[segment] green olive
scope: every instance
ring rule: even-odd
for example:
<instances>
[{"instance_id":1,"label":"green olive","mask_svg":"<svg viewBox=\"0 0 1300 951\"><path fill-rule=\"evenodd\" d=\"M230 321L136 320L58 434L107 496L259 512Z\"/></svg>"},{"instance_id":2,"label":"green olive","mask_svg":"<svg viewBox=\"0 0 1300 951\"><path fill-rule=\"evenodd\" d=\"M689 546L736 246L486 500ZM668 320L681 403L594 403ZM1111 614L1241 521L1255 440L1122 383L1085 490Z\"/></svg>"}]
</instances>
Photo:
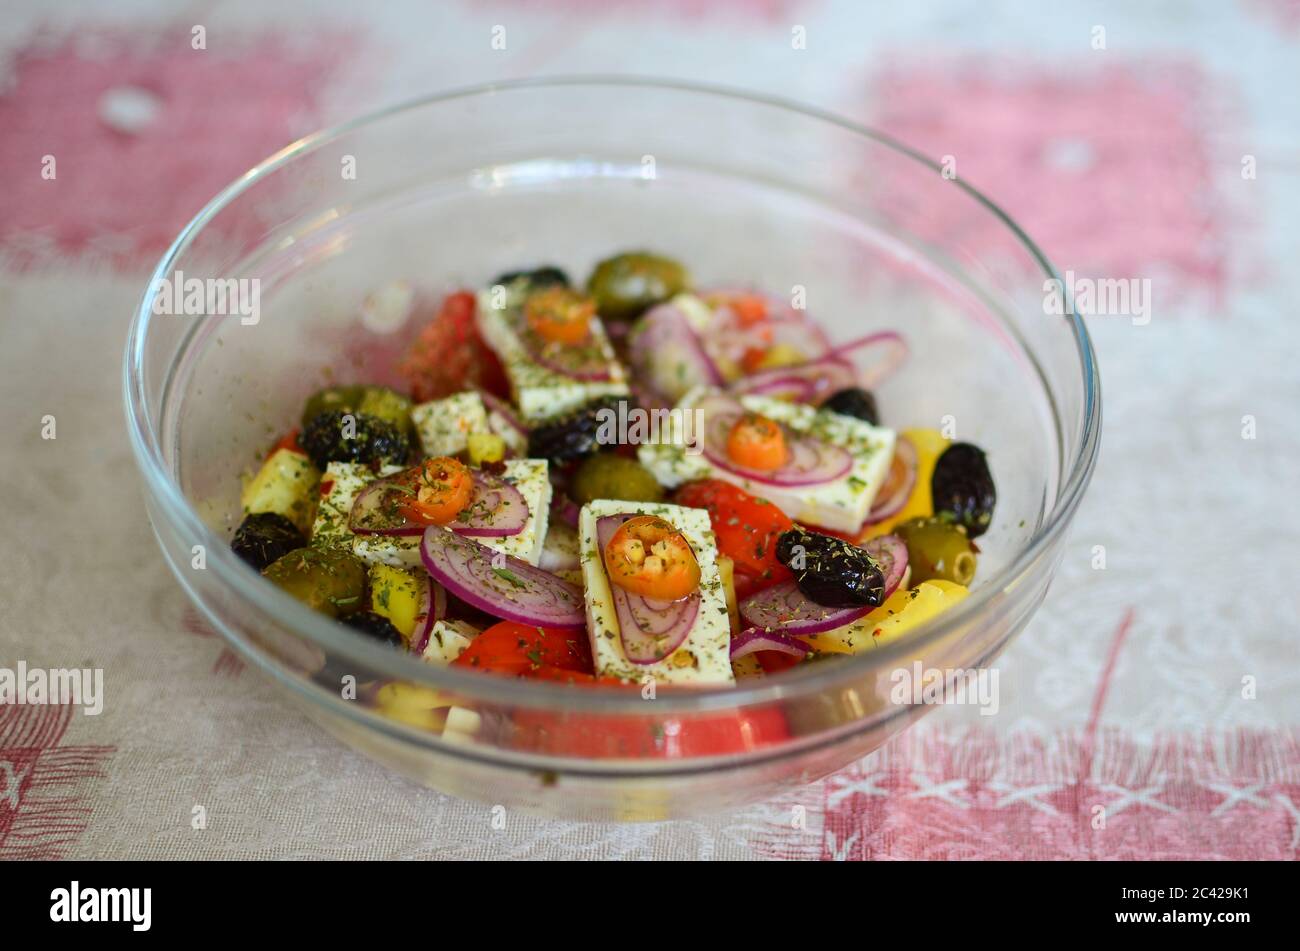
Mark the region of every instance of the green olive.
<instances>
[{"instance_id":1,"label":"green olive","mask_svg":"<svg viewBox=\"0 0 1300 951\"><path fill-rule=\"evenodd\" d=\"M356 409L360 413L369 414L393 423L400 432L409 435L413 433L414 427L410 417L411 400L396 391L384 387L370 386L364 388L364 392Z\"/></svg>"},{"instance_id":2,"label":"green olive","mask_svg":"<svg viewBox=\"0 0 1300 951\"><path fill-rule=\"evenodd\" d=\"M908 520L896 527L894 531L906 544L911 572L911 585L933 579L947 580L964 586L969 585L975 574L977 559L970 540L962 526L945 517L919 517Z\"/></svg>"},{"instance_id":3,"label":"green olive","mask_svg":"<svg viewBox=\"0 0 1300 951\"><path fill-rule=\"evenodd\" d=\"M646 252L630 252L603 260L596 267L588 281L587 290L596 300L600 317L613 321L630 321L655 304L666 300L687 289L690 284L689 274L681 264L671 259Z\"/></svg>"},{"instance_id":4,"label":"green olive","mask_svg":"<svg viewBox=\"0 0 1300 951\"><path fill-rule=\"evenodd\" d=\"M597 499L644 502L662 502L664 497L664 490L654 476L636 460L612 453L602 453L586 458L576 469L570 485L570 494L574 501L581 505Z\"/></svg>"},{"instance_id":5,"label":"green olive","mask_svg":"<svg viewBox=\"0 0 1300 951\"><path fill-rule=\"evenodd\" d=\"M329 387L319 390L308 399L304 407L300 424L305 427L314 418L322 412L335 411L348 413L357 411L367 387L359 385Z\"/></svg>"},{"instance_id":6,"label":"green olive","mask_svg":"<svg viewBox=\"0 0 1300 951\"><path fill-rule=\"evenodd\" d=\"M364 413L384 420L396 426L401 433L410 436L413 432L413 425L410 419L411 400L396 391L381 386L349 385L324 388L315 394L306 401L301 421L304 428L321 412Z\"/></svg>"},{"instance_id":7,"label":"green olive","mask_svg":"<svg viewBox=\"0 0 1300 951\"><path fill-rule=\"evenodd\" d=\"M342 617L366 607L364 595L367 577L365 562L346 551L314 547L302 547L294 550L282 556L263 571L263 576L295 598L315 610L333 617Z\"/></svg>"}]
</instances>

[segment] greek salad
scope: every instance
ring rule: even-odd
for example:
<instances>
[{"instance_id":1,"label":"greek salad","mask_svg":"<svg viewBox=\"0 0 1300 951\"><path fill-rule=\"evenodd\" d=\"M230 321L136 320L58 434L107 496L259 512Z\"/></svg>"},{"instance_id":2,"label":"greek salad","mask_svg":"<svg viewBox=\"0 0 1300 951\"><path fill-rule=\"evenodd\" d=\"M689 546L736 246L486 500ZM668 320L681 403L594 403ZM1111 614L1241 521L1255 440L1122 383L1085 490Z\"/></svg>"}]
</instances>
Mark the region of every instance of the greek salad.
<instances>
[{"instance_id":1,"label":"greek salad","mask_svg":"<svg viewBox=\"0 0 1300 951\"><path fill-rule=\"evenodd\" d=\"M396 364L403 389L362 383L327 387L308 398L299 421L246 476L232 550L270 583L355 632L430 663L570 685L724 686L888 644L965 597L977 570L979 538L993 522L996 492L984 451L931 428L892 428L872 390L903 363L908 349L899 333L881 332L836 345L806 311L782 298L743 288L697 289L682 263L638 251L602 260L581 287L555 266L502 274L480 291L449 294Z\"/></svg>"}]
</instances>

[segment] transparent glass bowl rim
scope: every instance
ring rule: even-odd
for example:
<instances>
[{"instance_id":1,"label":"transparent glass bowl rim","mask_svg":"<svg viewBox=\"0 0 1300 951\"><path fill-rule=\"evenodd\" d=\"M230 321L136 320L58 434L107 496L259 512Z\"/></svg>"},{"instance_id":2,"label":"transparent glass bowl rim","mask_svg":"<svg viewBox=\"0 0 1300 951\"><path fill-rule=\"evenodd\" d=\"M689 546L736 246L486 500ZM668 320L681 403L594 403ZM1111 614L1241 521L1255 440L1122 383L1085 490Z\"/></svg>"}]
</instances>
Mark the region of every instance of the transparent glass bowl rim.
<instances>
[{"instance_id":1,"label":"transparent glass bowl rim","mask_svg":"<svg viewBox=\"0 0 1300 951\"><path fill-rule=\"evenodd\" d=\"M616 713L646 711L638 692L600 687L577 690L563 685L493 676L481 672L431 665L361 637L262 581L206 526L167 471L159 437L151 423L144 376L147 338L152 316L150 289L169 274L205 225L255 183L284 166L351 133L394 116L451 101L529 91L573 88L622 89L743 103L784 111L855 134L940 174L942 167L917 151L877 131L829 112L784 99L720 86L649 77L592 75L534 78L479 84L409 100L303 137L255 165L213 198L184 228L160 260L144 290L128 336L124 364L124 397L128 428L135 458L160 513L179 534L207 547L207 571L261 613L335 655L341 655L385 676L464 696L521 707ZM655 703L656 716L667 716L754 706L821 693L851 683L867 672L918 653L959 626L972 621L1002 592L1015 585L1069 522L1088 484L1098 453L1101 421L1100 381L1091 339L1080 316L1070 315L1084 386L1083 427L1077 452L1064 475L1055 505L1036 533L1007 566L958 604L905 638L880 649L745 684L660 694ZM944 182L947 187L958 187L1002 222L1041 267L1045 278L1061 280L1058 272L1027 234L998 206L961 179ZM240 645L280 680L284 675L246 645ZM192 596L192 585L177 571L178 579Z\"/></svg>"}]
</instances>

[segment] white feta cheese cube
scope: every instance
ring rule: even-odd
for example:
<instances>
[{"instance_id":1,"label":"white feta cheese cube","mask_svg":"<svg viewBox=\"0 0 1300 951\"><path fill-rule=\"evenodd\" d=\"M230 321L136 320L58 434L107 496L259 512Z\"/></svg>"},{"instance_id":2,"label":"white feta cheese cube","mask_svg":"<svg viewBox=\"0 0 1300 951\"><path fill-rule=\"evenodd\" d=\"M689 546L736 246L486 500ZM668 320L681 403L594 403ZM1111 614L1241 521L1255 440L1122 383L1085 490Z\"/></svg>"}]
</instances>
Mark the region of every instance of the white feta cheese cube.
<instances>
[{"instance_id":1,"label":"white feta cheese cube","mask_svg":"<svg viewBox=\"0 0 1300 951\"><path fill-rule=\"evenodd\" d=\"M445 742L463 744L472 742L475 735L482 725L482 717L478 712L464 707L452 706L447 712L442 738Z\"/></svg>"},{"instance_id":2,"label":"white feta cheese cube","mask_svg":"<svg viewBox=\"0 0 1300 951\"><path fill-rule=\"evenodd\" d=\"M421 656L422 660L428 663L446 665L457 659L474 637L479 633L477 629L465 622L452 620L439 620L433 625L428 642Z\"/></svg>"},{"instance_id":3,"label":"white feta cheese cube","mask_svg":"<svg viewBox=\"0 0 1300 951\"><path fill-rule=\"evenodd\" d=\"M718 566L716 544L707 511L657 503L596 500L582 507L579 523L580 554L588 627L596 673L640 682L648 677L659 683L685 685L706 685L735 683L730 658L730 622ZM668 521L683 533L695 552L701 572L700 607L690 633L680 647L669 656L650 665L629 662L623 648L617 614L597 538L596 523L601 517L626 513L655 515Z\"/></svg>"},{"instance_id":4,"label":"white feta cheese cube","mask_svg":"<svg viewBox=\"0 0 1300 951\"><path fill-rule=\"evenodd\" d=\"M713 465L703 453L688 452L680 432L674 430L667 441L643 445L638 449L639 460L663 483L671 488L695 479L714 478L731 482L750 493L769 500L797 522L805 525L849 533L858 532L889 472L896 438L893 430L872 425L860 419L770 397L747 395L738 398L744 408L784 423L792 429L844 448L854 459L849 472L837 480L814 486L780 486L747 478L722 467ZM700 387L684 395L678 407L688 411L711 391Z\"/></svg>"},{"instance_id":5,"label":"white feta cheese cube","mask_svg":"<svg viewBox=\"0 0 1300 951\"><path fill-rule=\"evenodd\" d=\"M375 478L375 474L368 465L358 463L329 462L319 484L321 496L312 529L311 538L313 543L333 544L350 544L354 536L348 526L348 518L354 501L364 486ZM401 467L391 466L382 470L382 475L388 475L401 471Z\"/></svg>"},{"instance_id":6,"label":"white feta cheese cube","mask_svg":"<svg viewBox=\"0 0 1300 951\"><path fill-rule=\"evenodd\" d=\"M548 472L548 461L539 459L513 459L505 461L502 475L520 491L529 507L529 515L521 532L508 536L475 538L487 546L535 565L541 560L549 518L552 490ZM366 466L359 466L346 471L346 483L335 487L331 502L329 526L334 538L349 541L355 555L367 561L401 567L422 567L419 536L354 535L347 527L347 515L361 488L374 477ZM385 476L401 469L393 468L384 472Z\"/></svg>"},{"instance_id":7,"label":"white feta cheese cube","mask_svg":"<svg viewBox=\"0 0 1300 951\"><path fill-rule=\"evenodd\" d=\"M482 338L501 360L511 386L513 401L519 408L521 418L528 424L573 410L604 396L626 395L629 391L624 370L618 362L603 328L598 320L593 322L593 334L597 345L601 347L608 361L609 379L602 381L582 381L553 371L535 362L511 325L511 316L523 302L515 300L496 301L490 288L479 295L476 319Z\"/></svg>"},{"instance_id":8,"label":"white feta cheese cube","mask_svg":"<svg viewBox=\"0 0 1300 951\"><path fill-rule=\"evenodd\" d=\"M423 453L427 457L452 456L467 450L469 434L487 434L493 432L489 424L488 413L480 395L473 391L466 391L442 399L426 402L413 407L410 414L420 439Z\"/></svg>"}]
</instances>

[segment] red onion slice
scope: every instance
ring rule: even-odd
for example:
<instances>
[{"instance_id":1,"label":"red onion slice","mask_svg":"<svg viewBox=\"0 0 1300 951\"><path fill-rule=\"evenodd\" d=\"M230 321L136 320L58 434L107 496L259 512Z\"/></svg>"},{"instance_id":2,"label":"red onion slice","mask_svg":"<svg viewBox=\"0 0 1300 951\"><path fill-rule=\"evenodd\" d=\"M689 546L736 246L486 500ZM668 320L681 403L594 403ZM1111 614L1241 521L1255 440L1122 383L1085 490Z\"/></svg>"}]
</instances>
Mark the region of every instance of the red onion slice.
<instances>
[{"instance_id":1,"label":"red onion slice","mask_svg":"<svg viewBox=\"0 0 1300 951\"><path fill-rule=\"evenodd\" d=\"M520 491L512 484L500 476L473 469L474 490L470 502L447 527L458 534L477 537L506 537L519 534L525 528L530 512L528 503Z\"/></svg>"},{"instance_id":2,"label":"red onion slice","mask_svg":"<svg viewBox=\"0 0 1300 951\"><path fill-rule=\"evenodd\" d=\"M670 400L676 400L696 385L722 385L722 375L705 350L696 332L684 313L675 305L666 303L654 307L641 318L631 336L628 357L634 375L653 392Z\"/></svg>"},{"instance_id":3,"label":"red onion slice","mask_svg":"<svg viewBox=\"0 0 1300 951\"><path fill-rule=\"evenodd\" d=\"M585 607L582 589L522 560L496 551L477 541L437 526L428 526L420 544L421 559L428 573L452 594L469 604L495 617L536 626L572 629L585 627Z\"/></svg>"},{"instance_id":4,"label":"red onion slice","mask_svg":"<svg viewBox=\"0 0 1300 951\"><path fill-rule=\"evenodd\" d=\"M840 627L860 618L870 611L870 607L829 608L810 601L799 590L795 581L787 581L753 594L739 604L739 612L746 622L754 627L796 635L810 635Z\"/></svg>"},{"instance_id":5,"label":"red onion slice","mask_svg":"<svg viewBox=\"0 0 1300 951\"><path fill-rule=\"evenodd\" d=\"M783 425L789 452L788 460L778 470L762 471L738 465L727 456L726 445L730 430L746 411L742 405L729 395L707 396L699 405L705 416L703 443L704 456L715 466L756 483L778 486L805 486L827 483L843 477L853 468L853 457L843 448L791 430Z\"/></svg>"},{"instance_id":6,"label":"red onion slice","mask_svg":"<svg viewBox=\"0 0 1300 951\"><path fill-rule=\"evenodd\" d=\"M895 331L879 331L833 347L824 355L823 359L835 358L846 362L849 355L858 351L880 348L884 350L877 362L866 371L856 370L857 385L870 389L878 385L895 371L906 360L909 350L903 337ZM846 365L854 366L851 362Z\"/></svg>"},{"instance_id":7,"label":"red onion slice","mask_svg":"<svg viewBox=\"0 0 1300 951\"><path fill-rule=\"evenodd\" d=\"M793 397L799 402L819 403L837 391L848 387L859 386L870 389L891 375L906 358L908 349L901 335L894 331L880 331L829 349L819 357L800 364L763 371L742 378L731 385L730 391L737 394L758 393L769 395L771 390L783 391L780 382L800 378L811 392L806 398ZM858 351L883 347L880 359L865 371L858 370L850 356Z\"/></svg>"},{"instance_id":8,"label":"red onion slice","mask_svg":"<svg viewBox=\"0 0 1300 951\"><path fill-rule=\"evenodd\" d=\"M526 525L530 510L526 500L516 487L501 477L478 470L471 470L474 486L470 504L446 527L461 534L482 537L506 537L519 534ZM411 537L423 534L428 525L411 519L396 505L400 495L409 491L399 483L404 473L372 481L364 487L355 500L349 514L349 528L354 534Z\"/></svg>"},{"instance_id":9,"label":"red onion slice","mask_svg":"<svg viewBox=\"0 0 1300 951\"><path fill-rule=\"evenodd\" d=\"M788 299L741 288L725 288L702 293L702 298L714 308L715 317L705 341L706 347L733 364L740 364L747 349L766 350L773 347L785 346L804 354L819 354L829 350L830 344L823 327L805 310L794 308ZM762 297L766 306L766 316L754 323L740 316L734 308L734 298L741 297Z\"/></svg>"},{"instance_id":10,"label":"red onion slice","mask_svg":"<svg viewBox=\"0 0 1300 951\"><path fill-rule=\"evenodd\" d=\"M477 391L489 413L496 413L512 429L522 436L527 437L528 429L521 421L513 408L505 401L490 392L481 389Z\"/></svg>"},{"instance_id":11,"label":"red onion slice","mask_svg":"<svg viewBox=\"0 0 1300 951\"><path fill-rule=\"evenodd\" d=\"M770 376L765 374L761 380L754 376L743 378L731 387L731 392L738 394L752 394L787 400L793 402L813 402L815 383L798 374L775 374Z\"/></svg>"},{"instance_id":12,"label":"red onion slice","mask_svg":"<svg viewBox=\"0 0 1300 951\"><path fill-rule=\"evenodd\" d=\"M672 654L687 638L698 614L702 598L698 591L676 601L665 601L648 598L627 591L611 583L610 588L618 619L624 652L630 662L640 665L653 664ZM603 516L597 520L598 557L602 556L607 545L620 526L633 514Z\"/></svg>"},{"instance_id":13,"label":"red onion slice","mask_svg":"<svg viewBox=\"0 0 1300 951\"><path fill-rule=\"evenodd\" d=\"M396 477L384 477L372 481L362 488L356 497L349 513L348 526L353 533L360 535L410 536L421 535L426 526L412 520L401 511L397 503L402 494L409 495L409 491L396 482Z\"/></svg>"},{"instance_id":14,"label":"red onion slice","mask_svg":"<svg viewBox=\"0 0 1300 951\"><path fill-rule=\"evenodd\" d=\"M799 590L796 582L788 581L753 594L739 604L739 612L747 623L758 629L790 635L811 635L844 626L866 615L873 609L869 607L829 608L810 601ZM907 549L902 540L893 534L874 538L863 547L880 565L884 578L884 598L890 596L900 585L908 566Z\"/></svg>"},{"instance_id":15,"label":"red onion slice","mask_svg":"<svg viewBox=\"0 0 1300 951\"><path fill-rule=\"evenodd\" d=\"M892 534L873 538L862 546L880 565L885 579L883 597L888 598L900 585L908 567L909 558L906 546L901 538Z\"/></svg>"},{"instance_id":16,"label":"red onion slice","mask_svg":"<svg viewBox=\"0 0 1300 951\"><path fill-rule=\"evenodd\" d=\"M417 655L423 655L428 643L434 627L439 620L446 616L447 610L446 590L431 577L428 579L420 613L417 617L416 627L411 643L411 651Z\"/></svg>"},{"instance_id":17,"label":"red onion slice","mask_svg":"<svg viewBox=\"0 0 1300 951\"><path fill-rule=\"evenodd\" d=\"M797 657L803 657L811 651L810 646L787 635L759 627L750 627L732 639L730 647L730 659L734 661L749 654L762 651L775 651Z\"/></svg>"},{"instance_id":18,"label":"red onion slice","mask_svg":"<svg viewBox=\"0 0 1300 951\"><path fill-rule=\"evenodd\" d=\"M801 364L762 371L739 379L729 388L732 393L766 395L792 399L797 402L817 404L839 390L857 385L856 373L843 359L836 357L824 357Z\"/></svg>"},{"instance_id":19,"label":"red onion slice","mask_svg":"<svg viewBox=\"0 0 1300 951\"><path fill-rule=\"evenodd\" d=\"M562 491L557 489L553 492L551 507L551 515L570 527L577 528L579 519L580 507Z\"/></svg>"},{"instance_id":20,"label":"red onion slice","mask_svg":"<svg viewBox=\"0 0 1300 951\"><path fill-rule=\"evenodd\" d=\"M902 510L911 496L917 482L918 456L915 445L905 436L900 434L896 437L894 454L888 475L868 513L864 526L880 522L895 515Z\"/></svg>"},{"instance_id":21,"label":"red onion slice","mask_svg":"<svg viewBox=\"0 0 1300 951\"><path fill-rule=\"evenodd\" d=\"M593 382L608 381L612 375L610 357L593 332L583 344L566 344L544 340L528 325L521 307L514 322L515 331L533 361L553 372L577 380Z\"/></svg>"}]
</instances>

